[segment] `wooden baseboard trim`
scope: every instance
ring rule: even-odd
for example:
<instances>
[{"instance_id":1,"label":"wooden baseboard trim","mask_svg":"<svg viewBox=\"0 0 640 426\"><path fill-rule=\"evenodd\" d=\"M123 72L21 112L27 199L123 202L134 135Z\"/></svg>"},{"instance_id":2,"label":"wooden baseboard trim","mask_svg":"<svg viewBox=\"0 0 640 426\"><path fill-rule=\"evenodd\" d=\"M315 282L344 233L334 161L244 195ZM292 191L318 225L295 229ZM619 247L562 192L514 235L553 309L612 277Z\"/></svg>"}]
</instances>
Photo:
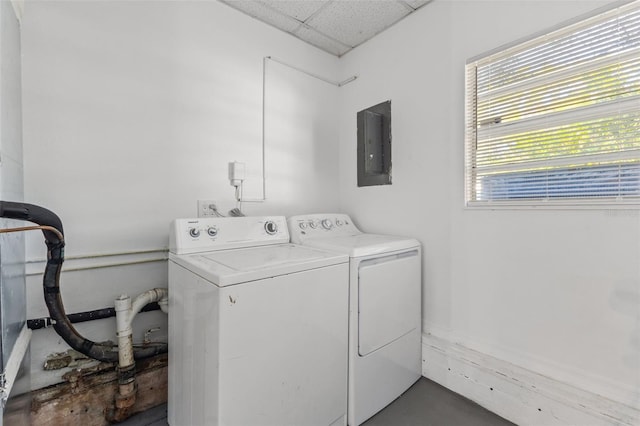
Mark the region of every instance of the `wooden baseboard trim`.
<instances>
[{"instance_id":1,"label":"wooden baseboard trim","mask_svg":"<svg viewBox=\"0 0 640 426\"><path fill-rule=\"evenodd\" d=\"M423 333L422 343L423 355L423 375L507 419L519 425L545 426L566 425L614 426L627 426L640 425L640 408L609 399L584 389L580 389L527 369L479 352L442 338Z\"/></svg>"}]
</instances>

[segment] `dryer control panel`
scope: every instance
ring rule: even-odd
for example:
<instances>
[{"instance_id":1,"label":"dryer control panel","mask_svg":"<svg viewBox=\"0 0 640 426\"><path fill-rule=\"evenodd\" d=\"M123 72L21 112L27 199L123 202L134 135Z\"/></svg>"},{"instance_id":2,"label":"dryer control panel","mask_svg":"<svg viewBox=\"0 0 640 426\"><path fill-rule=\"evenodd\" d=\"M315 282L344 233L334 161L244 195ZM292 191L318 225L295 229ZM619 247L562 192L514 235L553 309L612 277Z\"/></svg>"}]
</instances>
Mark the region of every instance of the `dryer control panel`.
<instances>
[{"instance_id":1,"label":"dryer control panel","mask_svg":"<svg viewBox=\"0 0 640 426\"><path fill-rule=\"evenodd\" d=\"M247 216L245 217L210 217L186 219L176 219L171 223L169 251L176 254L184 254L197 253L218 250L240 248L265 245L289 243L289 235L285 216Z\"/></svg>"},{"instance_id":2,"label":"dryer control panel","mask_svg":"<svg viewBox=\"0 0 640 426\"><path fill-rule=\"evenodd\" d=\"M351 236L363 233L353 224L353 222L347 214L312 214L308 215L291 216L288 220L289 229L291 236L291 243L302 244L305 239L312 238Z\"/></svg>"}]
</instances>

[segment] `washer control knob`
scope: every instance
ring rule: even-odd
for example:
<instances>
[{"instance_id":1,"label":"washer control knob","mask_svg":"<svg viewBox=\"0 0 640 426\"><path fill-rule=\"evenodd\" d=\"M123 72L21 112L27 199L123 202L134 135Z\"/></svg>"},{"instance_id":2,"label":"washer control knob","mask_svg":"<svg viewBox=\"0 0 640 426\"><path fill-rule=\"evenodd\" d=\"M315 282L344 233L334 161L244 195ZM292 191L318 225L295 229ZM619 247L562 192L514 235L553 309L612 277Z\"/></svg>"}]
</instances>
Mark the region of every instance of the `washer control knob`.
<instances>
[{"instance_id":1,"label":"washer control knob","mask_svg":"<svg viewBox=\"0 0 640 426\"><path fill-rule=\"evenodd\" d=\"M267 233L267 234L271 235L275 234L278 230L278 228L277 224L271 221L267 221L264 226L265 230Z\"/></svg>"},{"instance_id":2,"label":"washer control knob","mask_svg":"<svg viewBox=\"0 0 640 426\"><path fill-rule=\"evenodd\" d=\"M321 223L323 227L324 228L328 230L332 229L333 225L332 221L329 219L323 219Z\"/></svg>"},{"instance_id":3,"label":"washer control knob","mask_svg":"<svg viewBox=\"0 0 640 426\"><path fill-rule=\"evenodd\" d=\"M207 227L207 234L212 237L214 237L216 236L218 232L217 228L213 227L209 227L208 229Z\"/></svg>"},{"instance_id":4,"label":"washer control knob","mask_svg":"<svg viewBox=\"0 0 640 426\"><path fill-rule=\"evenodd\" d=\"M300 222L299 224L299 228L303 230L307 228L307 224L304 222Z\"/></svg>"},{"instance_id":5,"label":"washer control knob","mask_svg":"<svg viewBox=\"0 0 640 426\"><path fill-rule=\"evenodd\" d=\"M189 231L189 235L194 238L198 238L200 235L200 230L197 228L190 228Z\"/></svg>"},{"instance_id":6,"label":"washer control knob","mask_svg":"<svg viewBox=\"0 0 640 426\"><path fill-rule=\"evenodd\" d=\"M342 220L338 219L337 218L335 224L338 226L342 226L343 224Z\"/></svg>"},{"instance_id":7,"label":"washer control knob","mask_svg":"<svg viewBox=\"0 0 640 426\"><path fill-rule=\"evenodd\" d=\"M310 228L315 229L317 228L317 222L312 220L312 221L309 222L309 224Z\"/></svg>"}]
</instances>

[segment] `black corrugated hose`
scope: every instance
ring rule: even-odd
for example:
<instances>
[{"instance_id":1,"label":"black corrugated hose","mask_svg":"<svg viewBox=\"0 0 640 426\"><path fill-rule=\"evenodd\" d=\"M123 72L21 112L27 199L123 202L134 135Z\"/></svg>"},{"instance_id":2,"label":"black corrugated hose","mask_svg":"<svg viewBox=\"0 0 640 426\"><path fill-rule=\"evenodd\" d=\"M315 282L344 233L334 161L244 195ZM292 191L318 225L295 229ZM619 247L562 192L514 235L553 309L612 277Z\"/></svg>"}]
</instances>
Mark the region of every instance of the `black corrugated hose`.
<instances>
[{"instance_id":1,"label":"black corrugated hose","mask_svg":"<svg viewBox=\"0 0 640 426\"><path fill-rule=\"evenodd\" d=\"M65 240L50 230L43 230L47 251L47 260L43 280L43 286L45 302L51 318L54 322L53 328L72 348L92 358L106 362L118 362L118 349L111 345L97 343L85 338L76 331L66 315L60 293L59 280L64 257ZM49 226L55 228L63 236L63 229L62 222L56 214L45 208L31 204L5 201L0 201L0 217L27 221L35 223L41 226ZM135 348L134 355L136 359L141 359L167 352L167 344L155 345Z\"/></svg>"}]
</instances>

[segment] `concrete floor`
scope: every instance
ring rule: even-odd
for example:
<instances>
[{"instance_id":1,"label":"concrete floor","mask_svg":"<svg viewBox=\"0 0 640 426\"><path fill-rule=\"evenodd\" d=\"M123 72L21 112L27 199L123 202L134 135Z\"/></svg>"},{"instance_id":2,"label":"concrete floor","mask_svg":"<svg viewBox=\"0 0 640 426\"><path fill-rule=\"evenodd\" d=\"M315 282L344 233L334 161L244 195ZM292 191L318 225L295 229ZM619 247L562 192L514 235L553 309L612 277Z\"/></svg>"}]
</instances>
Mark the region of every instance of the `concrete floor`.
<instances>
[{"instance_id":1,"label":"concrete floor","mask_svg":"<svg viewBox=\"0 0 640 426\"><path fill-rule=\"evenodd\" d=\"M515 426L511 423L469 400L425 378L421 379L402 395L383 410L365 422L362 426ZM167 426L167 408L166 404L139 414L119 424L123 426Z\"/></svg>"},{"instance_id":2,"label":"concrete floor","mask_svg":"<svg viewBox=\"0 0 640 426\"><path fill-rule=\"evenodd\" d=\"M515 426L514 424L502 418L464 397L459 395L436 383L423 377L401 396L384 409L365 422L362 426L508 426Z\"/></svg>"}]
</instances>

